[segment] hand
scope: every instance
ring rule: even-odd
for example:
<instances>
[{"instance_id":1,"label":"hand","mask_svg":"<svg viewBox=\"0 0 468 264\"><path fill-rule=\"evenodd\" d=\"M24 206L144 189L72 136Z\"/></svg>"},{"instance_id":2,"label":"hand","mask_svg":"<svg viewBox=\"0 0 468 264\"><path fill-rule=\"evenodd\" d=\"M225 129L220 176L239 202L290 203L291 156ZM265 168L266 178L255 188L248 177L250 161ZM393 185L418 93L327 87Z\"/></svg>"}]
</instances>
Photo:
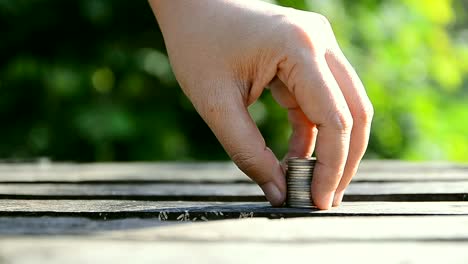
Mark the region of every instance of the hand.
<instances>
[{"instance_id":1,"label":"hand","mask_svg":"<svg viewBox=\"0 0 468 264\"><path fill-rule=\"evenodd\" d=\"M272 205L277 206L285 202L286 190L284 172L279 161L267 146L261 134L247 111L247 107L256 101L265 88L269 86L274 97L281 106L287 109L288 117L293 129L287 156L303 157L311 155L315 148L317 160L312 185L312 198L317 208L326 209L340 204L345 190L358 167L367 146L373 109L361 81L339 48L330 25L322 15L273 5L257 1L212 0L180 1L149 0L163 33L172 67L183 90L238 167L259 185Z\"/></svg>"}]
</instances>

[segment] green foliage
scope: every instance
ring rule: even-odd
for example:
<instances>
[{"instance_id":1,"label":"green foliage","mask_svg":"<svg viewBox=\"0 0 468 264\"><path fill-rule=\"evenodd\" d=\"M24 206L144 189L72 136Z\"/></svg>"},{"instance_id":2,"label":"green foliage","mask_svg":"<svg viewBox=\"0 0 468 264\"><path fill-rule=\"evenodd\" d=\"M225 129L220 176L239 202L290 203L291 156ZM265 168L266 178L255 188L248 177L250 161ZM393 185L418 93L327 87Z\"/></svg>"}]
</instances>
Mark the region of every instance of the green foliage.
<instances>
[{"instance_id":1,"label":"green foliage","mask_svg":"<svg viewBox=\"0 0 468 264\"><path fill-rule=\"evenodd\" d=\"M0 26L3 30L0 42L0 117L4 124L0 132L0 158L21 159L43 156L58 160L97 161L107 160L226 159L226 155L213 135L181 91L172 73L165 50L163 40L147 1L97 0L60 1L56 0L0 0ZM462 1L436 0L423 2L414 0L385 1L373 0L351 1L295 1L277 0L278 4L322 13L329 18L342 48L363 80L376 111L367 157L417 159L468 160L468 84L465 76L468 70L468 49L466 25L467 3ZM260 127L269 145L280 157L287 149L287 142L290 132L285 111L276 104L269 93L265 91L260 101L250 108L250 112Z\"/></svg>"},{"instance_id":2,"label":"green foliage","mask_svg":"<svg viewBox=\"0 0 468 264\"><path fill-rule=\"evenodd\" d=\"M331 22L342 49L356 69L364 83L375 109L375 115L369 148L367 153L367 157L417 159L436 159L468 161L468 84L466 78L468 58L468 36L465 28L467 21L466 13L468 6L468 2L444 0L421 1L413 0L385 1L370 0L364 1L279 1L280 4L313 11L326 15Z\"/></svg>"}]
</instances>

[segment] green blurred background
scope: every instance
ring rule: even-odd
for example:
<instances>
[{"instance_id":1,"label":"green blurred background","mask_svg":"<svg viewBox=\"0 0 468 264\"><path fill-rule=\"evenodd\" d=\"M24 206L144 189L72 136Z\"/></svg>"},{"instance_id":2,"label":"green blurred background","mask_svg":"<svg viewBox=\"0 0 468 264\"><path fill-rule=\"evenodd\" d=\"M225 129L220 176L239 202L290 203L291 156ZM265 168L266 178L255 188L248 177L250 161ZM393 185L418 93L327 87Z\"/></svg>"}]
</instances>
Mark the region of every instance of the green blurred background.
<instances>
[{"instance_id":1,"label":"green blurred background","mask_svg":"<svg viewBox=\"0 0 468 264\"><path fill-rule=\"evenodd\" d=\"M228 158L214 136L182 93L171 71L161 34L147 1L109 0L0 0L0 159L5 160L25 160L45 157L55 160L81 161L188 160L219 160ZM376 110L367 158L384 158L468 161L468 15L468 0L443 0L421 1L416 0L308 1L269 1L321 13L330 19L342 48L363 80ZM274 102L269 92L264 92L260 101L249 108L272 150L281 157L285 152L290 131L285 112Z\"/></svg>"}]
</instances>

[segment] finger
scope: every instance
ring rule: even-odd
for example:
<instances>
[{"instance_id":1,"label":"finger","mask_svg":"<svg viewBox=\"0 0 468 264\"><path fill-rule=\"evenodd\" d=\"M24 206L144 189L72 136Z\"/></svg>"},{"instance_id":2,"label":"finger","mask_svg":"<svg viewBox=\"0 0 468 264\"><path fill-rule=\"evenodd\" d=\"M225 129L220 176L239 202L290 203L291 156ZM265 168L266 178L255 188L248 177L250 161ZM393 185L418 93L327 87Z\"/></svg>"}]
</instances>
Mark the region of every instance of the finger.
<instances>
[{"instance_id":1,"label":"finger","mask_svg":"<svg viewBox=\"0 0 468 264\"><path fill-rule=\"evenodd\" d=\"M204 104L199 111L204 119L210 127L229 155L239 168L257 183L261 187L267 198L273 206L278 206L282 205L285 199L286 191L286 185L284 175L279 162L272 151L266 147L265 141L262 136L255 123L250 116L240 94L232 92L221 97L211 98L207 98L203 102ZM229 87L224 91L240 91L233 85L229 85L223 84L224 88Z\"/></svg>"},{"instance_id":2,"label":"finger","mask_svg":"<svg viewBox=\"0 0 468 264\"><path fill-rule=\"evenodd\" d=\"M287 61L280 65L279 77L285 83L287 83L290 90L294 95L299 105L309 120L313 123L317 124L318 132L315 152L317 157L317 164L315 168L311 188L313 201L318 208L323 209L327 209L331 207L334 193L341 179L348 153L349 147L350 132L352 125L352 118L343 95L326 62L324 57L316 57L315 61L310 58L315 58L311 55L310 57L300 57L301 65L289 65Z\"/></svg>"},{"instance_id":3,"label":"finger","mask_svg":"<svg viewBox=\"0 0 468 264\"><path fill-rule=\"evenodd\" d=\"M340 204L343 198L344 192L353 177L357 171L361 160L367 147L368 143L373 112L372 105L366 93L364 86L353 68L342 53L339 51L334 53L330 52L326 54L326 60L342 92L348 105L350 112L353 118L353 125L351 135L349 153L344 172L335 194L333 205L336 206Z\"/></svg>"},{"instance_id":4,"label":"finger","mask_svg":"<svg viewBox=\"0 0 468 264\"><path fill-rule=\"evenodd\" d=\"M275 77L269 85L273 97L281 107L288 109L288 119L292 127L292 133L290 137L288 152L282 162L283 169L285 170L285 161L290 157L302 157L311 156L314 150L317 131L316 126L307 117L299 107L296 101L282 81Z\"/></svg>"},{"instance_id":5,"label":"finger","mask_svg":"<svg viewBox=\"0 0 468 264\"><path fill-rule=\"evenodd\" d=\"M288 119L292 127L292 133L289 142L289 148L284 161L291 157L310 157L314 151L317 134L317 129L315 124L310 121L300 108L288 109Z\"/></svg>"}]
</instances>

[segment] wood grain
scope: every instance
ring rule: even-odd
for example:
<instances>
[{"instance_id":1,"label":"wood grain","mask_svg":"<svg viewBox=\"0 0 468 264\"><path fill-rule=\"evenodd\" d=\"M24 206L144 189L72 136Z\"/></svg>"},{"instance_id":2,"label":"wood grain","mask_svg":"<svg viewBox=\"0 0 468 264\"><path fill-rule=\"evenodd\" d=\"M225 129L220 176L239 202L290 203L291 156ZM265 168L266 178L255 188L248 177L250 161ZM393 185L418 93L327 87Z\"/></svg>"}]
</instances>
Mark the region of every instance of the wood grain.
<instances>
[{"instance_id":1,"label":"wood grain","mask_svg":"<svg viewBox=\"0 0 468 264\"><path fill-rule=\"evenodd\" d=\"M152 230L157 227L179 224L184 224L189 222L169 221L162 221L152 218L129 218L110 220L96 220L80 217L8 217L2 216L0 219L0 236L51 235L78 235L85 236L106 234L118 231L123 231L130 232L138 230Z\"/></svg>"},{"instance_id":2,"label":"wood grain","mask_svg":"<svg viewBox=\"0 0 468 264\"><path fill-rule=\"evenodd\" d=\"M128 239L154 241L198 241L203 242L246 241L268 243L289 242L293 243L336 242L384 242L423 241L427 242L444 241L463 241L468 242L468 216L396 216L394 217L330 217L326 218L320 217L308 218L276 219L254 218L238 220L214 221L203 223L157 227L152 227L129 230L119 230L115 232L111 232L101 235L122 239Z\"/></svg>"},{"instance_id":3,"label":"wood grain","mask_svg":"<svg viewBox=\"0 0 468 264\"><path fill-rule=\"evenodd\" d=\"M13 164L0 164L0 182L131 182L248 182L252 181L230 162L181 163L175 162L158 162L156 163L99 163L83 164L61 163ZM396 161L363 161L359 171L355 177L355 181L431 181L453 181L468 180L468 165L451 163L415 163Z\"/></svg>"},{"instance_id":4,"label":"wood grain","mask_svg":"<svg viewBox=\"0 0 468 264\"><path fill-rule=\"evenodd\" d=\"M331 243L275 243L247 242L241 241L217 243L183 242L170 242L126 241L86 239L71 237L59 238L28 238L0 239L0 257L1 263L21 264L28 263L50 263L54 264L71 263L104 263L123 264L132 263L136 260L140 263L226 263L230 264L247 263L302 263L308 261L323 263L397 263L465 263L468 258L467 242L408 242L396 243L392 242L380 243L371 242Z\"/></svg>"},{"instance_id":5,"label":"wood grain","mask_svg":"<svg viewBox=\"0 0 468 264\"><path fill-rule=\"evenodd\" d=\"M0 187L0 198L15 199L19 198L38 199L126 199L149 200L186 200L215 201L265 201L263 193L255 183L179 183L157 183L111 184L107 183L81 184L72 183L62 184L36 184L2 183ZM352 201L450 201L468 201L468 181L450 182L353 182L347 189L345 200Z\"/></svg>"},{"instance_id":6,"label":"wood grain","mask_svg":"<svg viewBox=\"0 0 468 264\"><path fill-rule=\"evenodd\" d=\"M415 215L468 215L468 202L346 202L339 207L324 211L312 209L286 208L288 207L274 208L263 202L247 202L243 203L209 202L164 201L160 202L151 201L89 200L8 200L1 200L0 209L0 215L7 216L79 216L100 219L135 217L153 217L162 220L187 221L203 221L219 219L260 217L277 218L307 216L366 216Z\"/></svg>"},{"instance_id":7,"label":"wood grain","mask_svg":"<svg viewBox=\"0 0 468 264\"><path fill-rule=\"evenodd\" d=\"M344 200L360 202L344 202L342 206L325 211L315 209L273 208L266 202L260 189L230 162L196 163L113 163L82 164L60 163L0 164L0 263L130 263L137 259L139 263L283 263L287 262L370 263L465 263L468 258L468 165L449 163L414 163L395 161L364 161L355 179L348 189Z\"/></svg>"},{"instance_id":8,"label":"wood grain","mask_svg":"<svg viewBox=\"0 0 468 264\"><path fill-rule=\"evenodd\" d=\"M346 242L373 241L377 242L404 241L424 242L445 241L468 241L468 216L399 216L387 217L358 216L354 217L317 217L282 219L251 218L192 223L173 222L150 219L130 218L104 221L75 217L0 217L0 235L6 236L55 235L72 235L88 237L111 238L120 240L169 241L189 241L212 242L235 241L275 243L284 242L303 243L326 242Z\"/></svg>"}]
</instances>

